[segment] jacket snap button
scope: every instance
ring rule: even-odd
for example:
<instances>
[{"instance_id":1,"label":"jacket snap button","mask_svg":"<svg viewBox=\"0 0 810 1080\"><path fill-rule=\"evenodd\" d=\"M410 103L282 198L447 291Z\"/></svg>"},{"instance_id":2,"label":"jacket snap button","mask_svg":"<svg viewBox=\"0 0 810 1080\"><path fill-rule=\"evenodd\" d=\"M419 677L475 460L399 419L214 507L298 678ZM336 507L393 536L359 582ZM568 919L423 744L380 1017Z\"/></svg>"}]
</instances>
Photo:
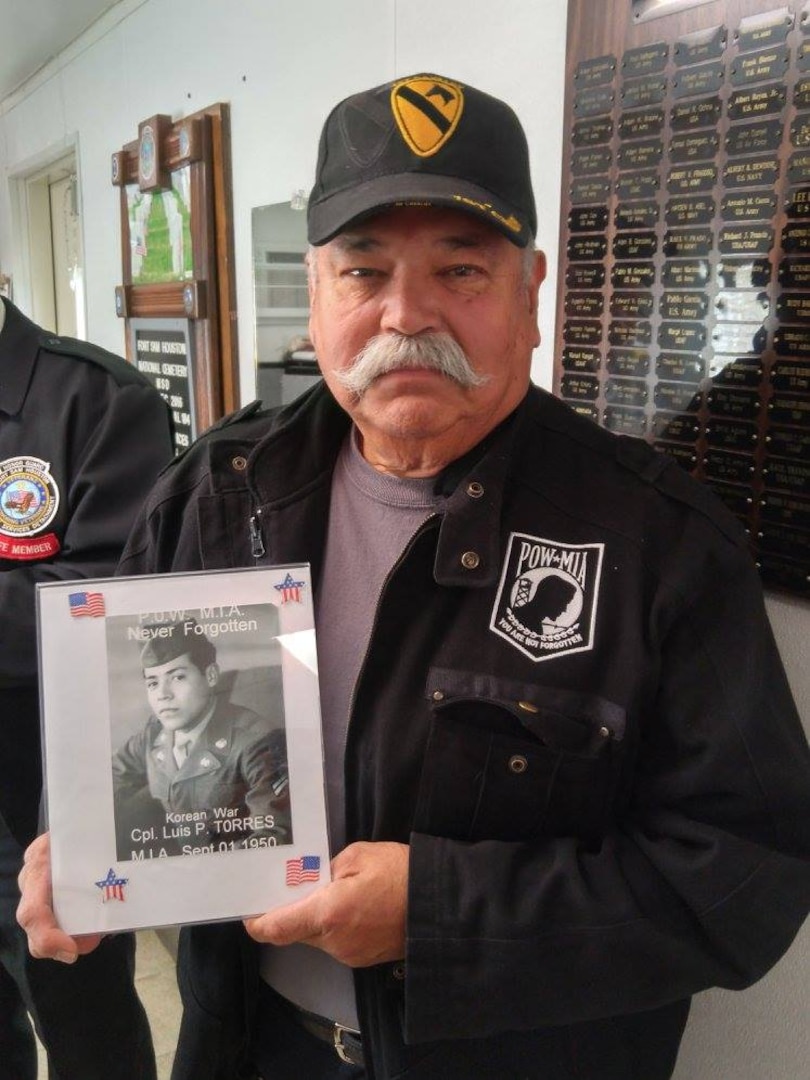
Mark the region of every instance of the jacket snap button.
<instances>
[{"instance_id":1,"label":"jacket snap button","mask_svg":"<svg viewBox=\"0 0 810 1080\"><path fill-rule=\"evenodd\" d=\"M467 485L467 494L472 498L480 498L484 493L484 487L480 482L472 481Z\"/></svg>"},{"instance_id":2,"label":"jacket snap button","mask_svg":"<svg viewBox=\"0 0 810 1080\"><path fill-rule=\"evenodd\" d=\"M524 773L528 768L528 761L526 757L522 755L514 755L509 759L508 766L509 770L514 774L518 775Z\"/></svg>"},{"instance_id":3,"label":"jacket snap button","mask_svg":"<svg viewBox=\"0 0 810 1080\"><path fill-rule=\"evenodd\" d=\"M392 966L392 974L395 979L399 981L404 981L406 973L405 970L405 965L402 961L397 963Z\"/></svg>"},{"instance_id":4,"label":"jacket snap button","mask_svg":"<svg viewBox=\"0 0 810 1080\"><path fill-rule=\"evenodd\" d=\"M437 702L443 701L445 696L444 692L439 689L432 691L432 699Z\"/></svg>"},{"instance_id":5,"label":"jacket snap button","mask_svg":"<svg viewBox=\"0 0 810 1080\"><path fill-rule=\"evenodd\" d=\"M232 466L235 470L240 472L245 470L247 466L247 459L243 456L239 455L232 458Z\"/></svg>"},{"instance_id":6,"label":"jacket snap button","mask_svg":"<svg viewBox=\"0 0 810 1080\"><path fill-rule=\"evenodd\" d=\"M464 568L470 570L476 569L480 563L480 557L476 552L468 551L461 556L461 563Z\"/></svg>"},{"instance_id":7,"label":"jacket snap button","mask_svg":"<svg viewBox=\"0 0 810 1080\"><path fill-rule=\"evenodd\" d=\"M607 738L611 736L611 730L606 726L601 726L599 729L599 735L604 738Z\"/></svg>"},{"instance_id":8,"label":"jacket snap button","mask_svg":"<svg viewBox=\"0 0 810 1080\"><path fill-rule=\"evenodd\" d=\"M525 701L518 701L517 704L519 709L523 711L528 713L535 714L539 713L539 708L531 702Z\"/></svg>"}]
</instances>

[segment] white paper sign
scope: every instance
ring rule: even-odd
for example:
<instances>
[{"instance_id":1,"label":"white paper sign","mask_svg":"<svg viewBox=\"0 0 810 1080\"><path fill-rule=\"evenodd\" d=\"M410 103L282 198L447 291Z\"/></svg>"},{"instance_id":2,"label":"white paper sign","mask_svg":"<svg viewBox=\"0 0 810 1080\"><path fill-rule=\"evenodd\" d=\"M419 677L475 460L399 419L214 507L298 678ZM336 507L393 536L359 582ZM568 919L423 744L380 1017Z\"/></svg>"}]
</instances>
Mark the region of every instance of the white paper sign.
<instances>
[{"instance_id":1,"label":"white paper sign","mask_svg":"<svg viewBox=\"0 0 810 1080\"><path fill-rule=\"evenodd\" d=\"M55 911L60 924L70 934L117 930L244 917L300 897L330 879L314 622L309 567L301 564L267 568L51 583L37 586L44 767Z\"/></svg>"}]
</instances>

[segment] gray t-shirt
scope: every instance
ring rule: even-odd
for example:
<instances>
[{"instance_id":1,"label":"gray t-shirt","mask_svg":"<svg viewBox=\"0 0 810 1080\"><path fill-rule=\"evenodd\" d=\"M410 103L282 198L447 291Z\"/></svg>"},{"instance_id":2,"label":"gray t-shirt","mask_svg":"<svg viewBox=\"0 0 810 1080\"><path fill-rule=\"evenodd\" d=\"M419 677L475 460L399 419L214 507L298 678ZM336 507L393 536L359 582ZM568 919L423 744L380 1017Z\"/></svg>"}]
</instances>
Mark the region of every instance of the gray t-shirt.
<instances>
[{"instance_id":1,"label":"gray t-shirt","mask_svg":"<svg viewBox=\"0 0 810 1080\"><path fill-rule=\"evenodd\" d=\"M333 856L345 846L344 754L353 691L367 647L377 604L386 578L417 529L445 501L434 493L435 478L401 478L373 469L361 455L354 430L338 456L332 483L329 523L323 574L315 600L315 609L330 844ZM319 950L302 944L279 948L268 946L262 954L262 977L278 991L301 1007L356 1029L358 1025L351 969Z\"/></svg>"}]
</instances>

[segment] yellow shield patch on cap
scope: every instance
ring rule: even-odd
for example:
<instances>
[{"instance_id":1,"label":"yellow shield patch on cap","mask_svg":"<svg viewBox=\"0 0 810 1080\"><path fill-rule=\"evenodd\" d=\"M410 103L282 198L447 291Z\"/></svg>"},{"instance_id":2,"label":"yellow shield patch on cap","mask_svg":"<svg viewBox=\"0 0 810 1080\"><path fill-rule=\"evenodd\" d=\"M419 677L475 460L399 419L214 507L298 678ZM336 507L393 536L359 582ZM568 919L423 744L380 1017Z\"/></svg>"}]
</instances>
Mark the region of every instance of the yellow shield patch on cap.
<instances>
[{"instance_id":1,"label":"yellow shield patch on cap","mask_svg":"<svg viewBox=\"0 0 810 1080\"><path fill-rule=\"evenodd\" d=\"M464 99L461 87L444 79L430 76L420 76L395 83L391 92L391 107L398 129L409 148L420 157L428 157L436 153L452 136L457 126L463 110Z\"/></svg>"}]
</instances>

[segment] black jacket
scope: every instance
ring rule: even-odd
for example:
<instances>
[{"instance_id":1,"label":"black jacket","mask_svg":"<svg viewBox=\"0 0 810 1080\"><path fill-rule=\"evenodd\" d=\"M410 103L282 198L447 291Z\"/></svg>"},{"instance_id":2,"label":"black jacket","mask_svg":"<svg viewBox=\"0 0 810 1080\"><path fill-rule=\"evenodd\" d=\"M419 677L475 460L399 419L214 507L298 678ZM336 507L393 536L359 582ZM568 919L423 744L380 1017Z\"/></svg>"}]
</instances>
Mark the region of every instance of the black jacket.
<instances>
[{"instance_id":1,"label":"black jacket","mask_svg":"<svg viewBox=\"0 0 810 1080\"><path fill-rule=\"evenodd\" d=\"M5 320L0 335L0 656L0 812L22 846L35 836L40 792L40 737L38 703L35 583L112 575L138 508L172 454L170 419L164 400L137 370L120 358L86 342L58 337L39 328L6 300Z\"/></svg>"},{"instance_id":2,"label":"black jacket","mask_svg":"<svg viewBox=\"0 0 810 1080\"><path fill-rule=\"evenodd\" d=\"M759 582L740 527L708 491L643 443L607 433L533 387L515 416L484 448L439 478L449 496L445 512L422 526L386 581L355 695L346 751L346 837L411 844L406 961L356 971L358 1003L371 1077L445 1078L469 1076L662 1080L671 1073L691 994L713 985L742 988L760 977L789 946L810 905L810 757L764 612ZM203 439L162 478L131 537L119 572L132 573L310 561L317 582L323 555L332 468L348 421L322 385L276 415L249 407ZM180 972L187 1008L174 1076L198 1079L240 1076L237 1060L247 1041L240 997L255 989L254 949L236 924L186 931Z\"/></svg>"}]
</instances>

